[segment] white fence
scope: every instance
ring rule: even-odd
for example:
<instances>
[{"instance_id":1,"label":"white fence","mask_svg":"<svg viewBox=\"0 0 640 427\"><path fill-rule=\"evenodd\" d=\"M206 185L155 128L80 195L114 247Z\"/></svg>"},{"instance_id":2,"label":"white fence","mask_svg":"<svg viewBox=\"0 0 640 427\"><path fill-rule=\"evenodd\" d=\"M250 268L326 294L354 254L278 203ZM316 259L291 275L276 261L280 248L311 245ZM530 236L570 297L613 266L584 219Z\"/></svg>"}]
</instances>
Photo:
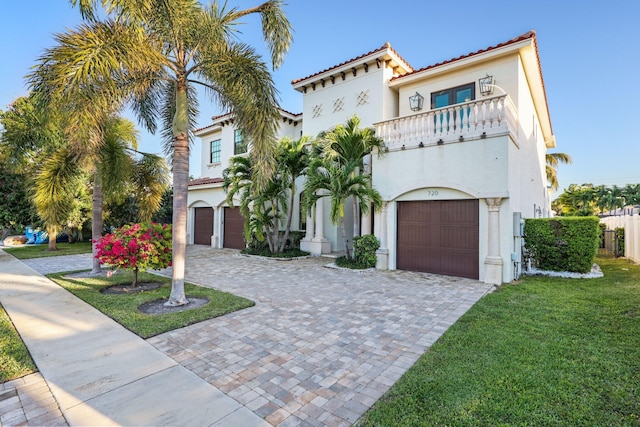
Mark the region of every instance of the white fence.
<instances>
[{"instance_id":1,"label":"white fence","mask_svg":"<svg viewBox=\"0 0 640 427\"><path fill-rule=\"evenodd\" d=\"M637 263L640 263L640 215L635 215L615 216L605 217L600 219L601 222L606 224L608 229L613 230L616 228L624 228L625 232L624 243L625 241L625 257Z\"/></svg>"}]
</instances>

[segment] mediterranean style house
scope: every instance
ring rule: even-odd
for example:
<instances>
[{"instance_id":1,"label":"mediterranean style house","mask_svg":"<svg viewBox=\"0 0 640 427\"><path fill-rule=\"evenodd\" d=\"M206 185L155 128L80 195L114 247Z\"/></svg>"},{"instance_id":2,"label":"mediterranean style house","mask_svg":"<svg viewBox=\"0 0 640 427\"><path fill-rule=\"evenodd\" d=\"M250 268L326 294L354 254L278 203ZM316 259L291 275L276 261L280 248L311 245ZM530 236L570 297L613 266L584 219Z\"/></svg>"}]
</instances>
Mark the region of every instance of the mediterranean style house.
<instances>
[{"instance_id":1,"label":"mediterranean style house","mask_svg":"<svg viewBox=\"0 0 640 427\"><path fill-rule=\"evenodd\" d=\"M303 135L314 136L357 115L363 127L372 126L385 143L384 152L373 154L367 161L374 185L383 197L383 205L375 212L360 219L361 234L373 233L379 240L378 269L403 269L472 278L495 284L511 281L519 275L521 256L521 218L550 216L550 203L545 171L545 153L555 145L535 35L532 31L500 44L422 68L413 68L387 43L378 49L292 82L293 89L302 94L303 112L297 115L281 110L280 135L297 139ZM238 211L225 203L221 177L230 157L247 151L247 142L233 125L232 115L215 116L211 125L195 131L202 143L201 178L191 181L189 188L189 243L240 249L243 220ZM306 233L300 247L316 255L341 250L343 243L338 227L329 222L328 202L318 201L314 214L301 219L298 196L294 208L294 223Z\"/></svg>"}]
</instances>

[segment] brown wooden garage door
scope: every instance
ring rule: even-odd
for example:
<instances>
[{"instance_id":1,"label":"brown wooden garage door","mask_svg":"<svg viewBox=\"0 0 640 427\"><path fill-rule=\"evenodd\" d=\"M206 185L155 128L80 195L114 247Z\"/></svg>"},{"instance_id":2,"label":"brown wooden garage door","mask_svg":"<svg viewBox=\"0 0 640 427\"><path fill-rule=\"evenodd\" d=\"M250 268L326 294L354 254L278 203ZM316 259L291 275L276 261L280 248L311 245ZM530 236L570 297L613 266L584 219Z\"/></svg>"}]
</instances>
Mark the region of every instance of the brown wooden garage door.
<instances>
[{"instance_id":1,"label":"brown wooden garage door","mask_svg":"<svg viewBox=\"0 0 640 427\"><path fill-rule=\"evenodd\" d=\"M479 205L478 200L446 200L442 201L420 201L398 202L397 263L398 269L426 272L478 279L479 271Z\"/></svg>"},{"instance_id":2,"label":"brown wooden garage door","mask_svg":"<svg viewBox=\"0 0 640 427\"><path fill-rule=\"evenodd\" d=\"M214 212L213 208L207 207L203 207L201 208L195 208L194 213L194 244L211 245L211 237L213 234L213 228Z\"/></svg>"},{"instance_id":3,"label":"brown wooden garage door","mask_svg":"<svg viewBox=\"0 0 640 427\"><path fill-rule=\"evenodd\" d=\"M224 227L223 248L244 249L246 246L243 234L245 220L240 213L239 208L224 207Z\"/></svg>"}]
</instances>

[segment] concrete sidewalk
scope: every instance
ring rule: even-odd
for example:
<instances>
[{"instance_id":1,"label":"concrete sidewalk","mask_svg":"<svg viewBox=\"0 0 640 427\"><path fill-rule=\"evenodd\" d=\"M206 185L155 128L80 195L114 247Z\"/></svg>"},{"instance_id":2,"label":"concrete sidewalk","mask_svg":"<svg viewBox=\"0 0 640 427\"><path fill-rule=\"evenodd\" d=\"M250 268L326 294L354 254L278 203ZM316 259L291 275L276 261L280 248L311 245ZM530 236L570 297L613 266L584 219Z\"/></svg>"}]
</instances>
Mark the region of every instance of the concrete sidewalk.
<instances>
[{"instance_id":1,"label":"concrete sidewalk","mask_svg":"<svg viewBox=\"0 0 640 427\"><path fill-rule=\"evenodd\" d=\"M10 255L0 251L0 300L28 348L41 374L51 391L69 425L179 425L202 426L253 426L270 425L261 418L140 338ZM10 423L8 419L1 424Z\"/></svg>"}]
</instances>

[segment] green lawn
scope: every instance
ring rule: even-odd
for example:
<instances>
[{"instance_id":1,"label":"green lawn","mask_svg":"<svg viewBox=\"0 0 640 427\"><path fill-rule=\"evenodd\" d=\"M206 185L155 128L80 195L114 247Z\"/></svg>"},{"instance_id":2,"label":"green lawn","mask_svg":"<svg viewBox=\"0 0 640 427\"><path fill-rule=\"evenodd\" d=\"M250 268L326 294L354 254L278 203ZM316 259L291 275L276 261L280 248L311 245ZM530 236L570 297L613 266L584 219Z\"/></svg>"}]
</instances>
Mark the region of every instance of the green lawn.
<instances>
[{"instance_id":1,"label":"green lawn","mask_svg":"<svg viewBox=\"0 0 640 427\"><path fill-rule=\"evenodd\" d=\"M78 242L74 243L57 243L58 251L48 251L48 244L32 245L28 245L16 247L3 247L3 250L19 259L25 259L78 254L91 253L92 249L91 242Z\"/></svg>"},{"instance_id":2,"label":"green lawn","mask_svg":"<svg viewBox=\"0 0 640 427\"><path fill-rule=\"evenodd\" d=\"M132 280L132 273L128 270L121 270L110 278L103 277L97 278L65 278L65 273L50 274L48 277L70 292L77 296L141 337L146 338L165 332L245 308L253 306L254 302L232 294L190 284L185 284L185 289L187 296L209 298L209 303L203 306L181 312L157 315L144 314L138 311L137 307L145 302L161 298L168 299L170 293L171 279L146 273L139 273L139 283L150 281L164 283L161 287L157 289L138 293L122 294L103 294L100 290L116 284L130 284Z\"/></svg>"},{"instance_id":3,"label":"green lawn","mask_svg":"<svg viewBox=\"0 0 640 427\"><path fill-rule=\"evenodd\" d=\"M14 327L4 308L0 304L0 383L24 376L37 370L32 360L28 351Z\"/></svg>"},{"instance_id":4,"label":"green lawn","mask_svg":"<svg viewBox=\"0 0 640 427\"><path fill-rule=\"evenodd\" d=\"M562 279L542 277L527 277L516 285L507 285L484 298L447 331L364 417L357 426L429 426L436 425L481 426L518 425L541 426L567 425L610 426L640 425L640 267L625 260L602 256L597 261L606 276L599 279Z\"/></svg>"}]
</instances>

